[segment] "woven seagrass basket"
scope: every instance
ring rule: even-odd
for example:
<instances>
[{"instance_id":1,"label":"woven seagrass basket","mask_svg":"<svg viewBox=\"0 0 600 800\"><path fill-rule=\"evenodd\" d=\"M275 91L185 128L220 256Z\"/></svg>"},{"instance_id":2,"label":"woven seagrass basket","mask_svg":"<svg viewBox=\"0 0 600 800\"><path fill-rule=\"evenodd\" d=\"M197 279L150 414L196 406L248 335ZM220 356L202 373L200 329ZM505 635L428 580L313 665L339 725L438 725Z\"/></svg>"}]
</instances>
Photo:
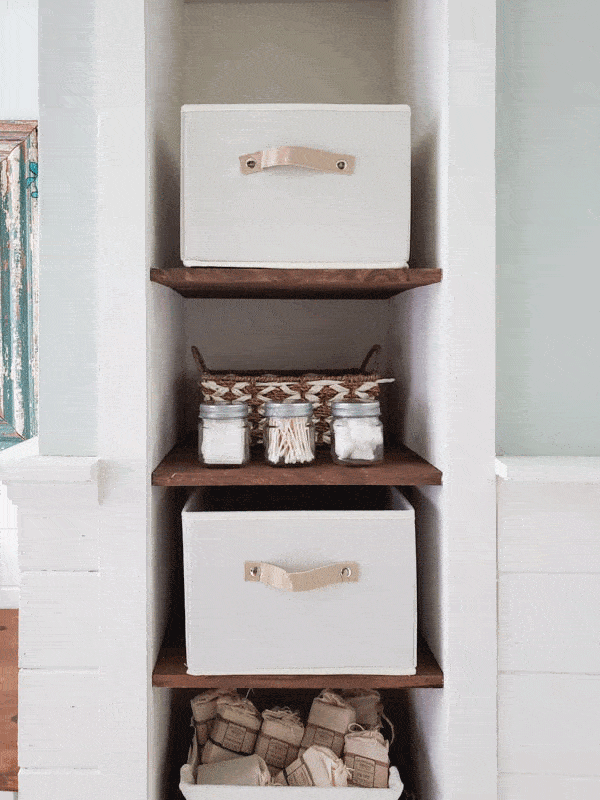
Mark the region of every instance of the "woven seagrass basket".
<instances>
[{"instance_id":1,"label":"woven seagrass basket","mask_svg":"<svg viewBox=\"0 0 600 800\"><path fill-rule=\"evenodd\" d=\"M251 435L253 444L263 441L261 423L265 403L271 401L279 402L297 400L305 400L313 403L317 445L328 445L330 441L331 405L332 400L357 399L376 399L380 395L380 384L393 382L394 378L383 378L376 372L368 372L369 361L381 350L380 345L373 345L359 367L327 373L296 371L274 371L267 373L252 370L241 374L225 371L209 370L196 346L191 349L200 374L200 384L203 403L214 403L247 402L250 406Z\"/></svg>"}]
</instances>

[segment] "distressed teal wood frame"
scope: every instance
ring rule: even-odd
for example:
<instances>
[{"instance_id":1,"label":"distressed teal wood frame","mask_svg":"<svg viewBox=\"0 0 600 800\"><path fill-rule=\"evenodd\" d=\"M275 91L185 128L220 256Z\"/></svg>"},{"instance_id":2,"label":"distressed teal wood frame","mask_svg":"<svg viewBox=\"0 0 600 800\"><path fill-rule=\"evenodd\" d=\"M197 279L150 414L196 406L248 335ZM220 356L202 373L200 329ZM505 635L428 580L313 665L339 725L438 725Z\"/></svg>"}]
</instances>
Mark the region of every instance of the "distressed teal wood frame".
<instances>
[{"instance_id":1,"label":"distressed teal wood frame","mask_svg":"<svg viewBox=\"0 0 600 800\"><path fill-rule=\"evenodd\" d=\"M38 252L37 125L36 121L0 121L0 343L2 370L0 377L0 450L37 435L37 256Z\"/></svg>"}]
</instances>

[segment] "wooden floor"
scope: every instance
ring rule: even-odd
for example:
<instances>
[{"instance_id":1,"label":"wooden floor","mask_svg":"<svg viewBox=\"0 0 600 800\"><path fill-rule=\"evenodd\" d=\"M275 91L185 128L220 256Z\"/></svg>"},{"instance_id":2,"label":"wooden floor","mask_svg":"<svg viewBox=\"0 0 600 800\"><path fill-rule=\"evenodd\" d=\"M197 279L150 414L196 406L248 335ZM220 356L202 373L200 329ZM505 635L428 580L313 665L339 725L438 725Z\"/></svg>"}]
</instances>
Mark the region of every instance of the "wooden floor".
<instances>
[{"instance_id":1,"label":"wooden floor","mask_svg":"<svg viewBox=\"0 0 600 800\"><path fill-rule=\"evenodd\" d=\"M17 728L17 710L18 654L17 640L18 630L18 611L14 609L0 609L0 792L18 791Z\"/></svg>"}]
</instances>

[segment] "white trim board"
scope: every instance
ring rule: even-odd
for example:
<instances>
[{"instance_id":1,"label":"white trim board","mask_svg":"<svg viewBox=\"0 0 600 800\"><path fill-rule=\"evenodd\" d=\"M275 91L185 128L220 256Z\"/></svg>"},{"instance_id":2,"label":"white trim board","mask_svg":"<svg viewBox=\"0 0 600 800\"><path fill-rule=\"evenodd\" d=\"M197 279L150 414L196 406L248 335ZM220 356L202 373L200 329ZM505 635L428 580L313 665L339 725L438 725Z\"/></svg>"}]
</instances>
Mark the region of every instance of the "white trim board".
<instances>
[{"instance_id":1,"label":"white trim board","mask_svg":"<svg viewBox=\"0 0 600 800\"><path fill-rule=\"evenodd\" d=\"M35 437L5 450L0 453L0 480L8 484L21 483L91 483L96 482L98 475L98 459L94 457L64 456L44 456L39 454L39 439Z\"/></svg>"},{"instance_id":2,"label":"white trim board","mask_svg":"<svg viewBox=\"0 0 600 800\"><path fill-rule=\"evenodd\" d=\"M496 458L496 474L500 479L527 482L543 482L547 483L562 482L585 483L600 483L600 457L588 456L559 457L549 456L531 457L525 456Z\"/></svg>"}]
</instances>

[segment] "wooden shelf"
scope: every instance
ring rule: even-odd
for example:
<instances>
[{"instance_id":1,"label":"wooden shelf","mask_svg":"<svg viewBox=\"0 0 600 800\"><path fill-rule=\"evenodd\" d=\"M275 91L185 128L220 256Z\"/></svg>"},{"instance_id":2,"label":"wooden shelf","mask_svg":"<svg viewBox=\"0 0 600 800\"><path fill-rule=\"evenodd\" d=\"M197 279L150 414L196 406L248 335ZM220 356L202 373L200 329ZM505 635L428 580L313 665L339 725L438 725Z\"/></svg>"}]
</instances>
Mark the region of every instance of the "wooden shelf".
<instances>
[{"instance_id":1,"label":"wooden shelf","mask_svg":"<svg viewBox=\"0 0 600 800\"><path fill-rule=\"evenodd\" d=\"M206 468L199 463L196 449L190 446L178 446L173 449L154 470L151 484L163 486L203 486L298 485L365 485L398 486L441 485L443 473L406 447L388 451L382 464L365 467L350 467L334 464L328 452L318 452L316 461L309 466L288 468L268 466L261 458L262 454L256 453L252 461L246 466L238 468Z\"/></svg>"},{"instance_id":2,"label":"wooden shelf","mask_svg":"<svg viewBox=\"0 0 600 800\"><path fill-rule=\"evenodd\" d=\"M16 792L18 788L17 725L18 701L18 610L12 609L2 609L0 613L0 792Z\"/></svg>"},{"instance_id":3,"label":"wooden shelf","mask_svg":"<svg viewBox=\"0 0 600 800\"><path fill-rule=\"evenodd\" d=\"M257 268L181 267L168 269L151 269L151 281L170 287L186 298L286 298L307 299L330 298L354 298L377 299L389 298L407 290L440 282L442 275L441 269L427 268L352 269L279 269Z\"/></svg>"},{"instance_id":4,"label":"wooden shelf","mask_svg":"<svg viewBox=\"0 0 600 800\"><path fill-rule=\"evenodd\" d=\"M365 687L381 689L432 688L443 688L443 674L433 655L424 641L419 639L417 662L417 671L415 675L238 675L195 676L187 674L185 662L185 647L163 647L159 654L152 680L153 686L167 688L203 689L214 688L276 688L299 689L320 689L324 687L347 688L356 688Z\"/></svg>"}]
</instances>

